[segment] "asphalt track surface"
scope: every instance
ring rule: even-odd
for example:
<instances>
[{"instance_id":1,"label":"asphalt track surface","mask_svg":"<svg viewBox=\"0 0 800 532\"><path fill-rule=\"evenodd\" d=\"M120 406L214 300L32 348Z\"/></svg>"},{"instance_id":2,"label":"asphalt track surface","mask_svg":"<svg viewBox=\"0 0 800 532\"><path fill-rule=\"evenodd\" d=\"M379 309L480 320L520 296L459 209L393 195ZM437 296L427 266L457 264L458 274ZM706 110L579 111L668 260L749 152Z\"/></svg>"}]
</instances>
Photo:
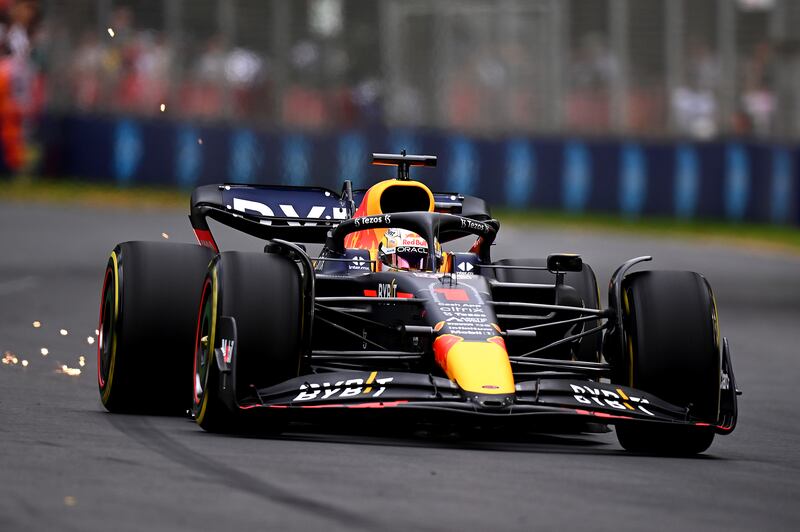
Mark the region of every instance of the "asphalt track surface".
<instances>
[{"instance_id":1,"label":"asphalt track surface","mask_svg":"<svg viewBox=\"0 0 800 532\"><path fill-rule=\"evenodd\" d=\"M391 435L348 432L331 434L297 433L278 438L226 437L203 433L192 421L180 418L111 415L103 411L96 388L94 347L86 342L96 329L100 283L108 252L117 242L136 239L192 241L188 221L182 212L119 212L73 207L0 203L0 351L13 351L20 363L0 365L0 530L555 530L797 530L800 525L800 440L798 412L800 381L800 257L709 244L552 230L502 230L494 257L542 256L553 251L577 251L594 266L603 287L615 266L625 258L653 253L656 267L693 269L705 273L717 293L723 334L729 336L738 383L741 389L739 426L732 436L718 437L709 452L698 458L686 459L628 455L619 448L613 433L564 437L544 435L510 440L484 436L461 440L443 435ZM77 369L80 354L88 361L78 377L56 372L64 364ZM252 246L228 236L234 247Z\"/></svg>"}]
</instances>

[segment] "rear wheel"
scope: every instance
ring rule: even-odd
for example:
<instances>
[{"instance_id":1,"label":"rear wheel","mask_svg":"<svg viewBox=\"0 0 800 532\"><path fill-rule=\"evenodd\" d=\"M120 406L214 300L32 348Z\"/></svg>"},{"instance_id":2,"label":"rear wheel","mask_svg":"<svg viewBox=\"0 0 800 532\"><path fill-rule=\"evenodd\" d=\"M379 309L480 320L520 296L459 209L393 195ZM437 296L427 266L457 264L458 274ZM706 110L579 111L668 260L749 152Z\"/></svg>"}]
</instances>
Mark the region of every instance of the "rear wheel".
<instances>
[{"instance_id":1,"label":"rear wheel","mask_svg":"<svg viewBox=\"0 0 800 532\"><path fill-rule=\"evenodd\" d=\"M191 361L191 352L194 335L196 311L200 295L198 290L213 254L211 250L197 245L154 242L127 242L118 245L113 251L106 267L101 298L98 345L98 385L102 403L110 412L134 412L164 414L184 414L189 405L189 389L185 384Z\"/></svg>"},{"instance_id":2,"label":"rear wheel","mask_svg":"<svg viewBox=\"0 0 800 532\"><path fill-rule=\"evenodd\" d=\"M300 358L300 339L302 323L302 299L301 274L295 263L281 255L237 252L223 252L211 266L204 284L195 340L195 359L193 409L198 424L209 432L225 432L251 429L242 424L242 416L223 402L220 392L220 379L235 379L236 396L239 401L256 399L255 390L293 378L299 374ZM222 374L214 358L214 348L220 348L219 321L222 316L234 318L236 325L235 354L235 374ZM264 416L262 426L274 432L281 429L282 424L278 414Z\"/></svg>"},{"instance_id":3,"label":"rear wheel","mask_svg":"<svg viewBox=\"0 0 800 532\"><path fill-rule=\"evenodd\" d=\"M623 319L626 341L621 382L654 395L677 406L686 407L694 419L714 425L718 417L720 390L720 343L715 302L710 287L704 278L697 273L681 271L649 271L630 274L623 283ZM704 452L712 444L714 433L709 427L649 425L632 424L617 426L618 439L624 448L631 451L686 455Z\"/></svg>"},{"instance_id":4,"label":"rear wheel","mask_svg":"<svg viewBox=\"0 0 800 532\"><path fill-rule=\"evenodd\" d=\"M599 294L595 275L592 269L588 264L584 263L581 272L565 272L564 284L571 286L586 308L599 308ZM554 284L556 275L545 269L539 270L497 269L494 273L498 281L507 282L539 284ZM599 333L581 338L573 352L577 360L595 362L599 362L601 347L602 337ZM501 265L546 267L546 259L504 259L494 263ZM573 334L596 327L598 323L594 321L590 321L578 325L571 331Z\"/></svg>"}]
</instances>

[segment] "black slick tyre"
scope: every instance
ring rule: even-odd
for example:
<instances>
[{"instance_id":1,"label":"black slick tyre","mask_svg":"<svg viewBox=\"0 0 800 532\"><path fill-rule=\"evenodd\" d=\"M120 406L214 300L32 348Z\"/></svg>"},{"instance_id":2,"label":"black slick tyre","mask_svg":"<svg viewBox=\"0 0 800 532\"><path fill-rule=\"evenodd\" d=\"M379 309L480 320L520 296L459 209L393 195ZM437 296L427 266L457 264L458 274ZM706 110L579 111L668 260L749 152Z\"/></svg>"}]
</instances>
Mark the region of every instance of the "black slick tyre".
<instances>
[{"instance_id":1,"label":"black slick tyre","mask_svg":"<svg viewBox=\"0 0 800 532\"><path fill-rule=\"evenodd\" d=\"M230 402L226 403L220 393L220 379L235 379L236 400L240 402L257 401L254 390L296 377L299 373L301 351L300 340L303 314L300 270L294 262L281 255L237 252L223 252L210 266L203 288L197 324L195 347L193 410L197 423L206 431L213 432L252 431L279 432L282 427L282 420L277 413L265 414L268 409L258 409L258 427L244 425L244 417ZM214 349L220 347L219 317L232 317L236 324L235 372L223 375L213 355Z\"/></svg>"},{"instance_id":2,"label":"black slick tyre","mask_svg":"<svg viewBox=\"0 0 800 532\"><path fill-rule=\"evenodd\" d=\"M625 333L625 351L622 357L623 371L618 373L621 383L652 394L677 406L688 408L693 419L712 425L716 423L719 411L720 389L720 341L714 297L706 280L697 273L684 271L648 271L632 273L625 280L623 286L623 321ZM619 442L626 450L656 454L689 455L703 452L711 445L714 435L712 428L703 426L630 424L618 426L616 430Z\"/></svg>"},{"instance_id":3,"label":"black slick tyre","mask_svg":"<svg viewBox=\"0 0 800 532\"><path fill-rule=\"evenodd\" d=\"M102 404L111 412L170 414L184 414L189 406L190 391L187 380L191 365L196 313L200 295L199 289L213 254L211 250L197 245L160 242L127 242L118 245L112 252L105 270L100 309L97 366L98 385Z\"/></svg>"}]
</instances>

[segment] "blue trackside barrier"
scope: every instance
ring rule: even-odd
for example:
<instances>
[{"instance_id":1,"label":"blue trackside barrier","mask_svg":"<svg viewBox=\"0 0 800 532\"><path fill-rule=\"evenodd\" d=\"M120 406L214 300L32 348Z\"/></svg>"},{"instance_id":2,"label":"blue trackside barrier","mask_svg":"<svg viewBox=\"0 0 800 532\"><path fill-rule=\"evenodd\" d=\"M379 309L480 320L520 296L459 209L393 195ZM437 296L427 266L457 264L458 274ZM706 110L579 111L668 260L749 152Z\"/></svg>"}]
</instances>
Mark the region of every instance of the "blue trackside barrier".
<instances>
[{"instance_id":1,"label":"blue trackside barrier","mask_svg":"<svg viewBox=\"0 0 800 532\"><path fill-rule=\"evenodd\" d=\"M698 218L800 225L800 144L782 144L730 138L704 142L675 140L595 139L515 136L499 140L487 140L442 131L369 129L310 134L296 131L264 131L220 125L81 115L50 115L43 120L44 175L113 180L123 186L135 184L189 187L215 182L274 183L339 187L344 179L351 179L357 187L365 187L379 179L393 176L386 168L368 166L371 151L400 151L439 155L438 169L417 172L416 176L434 189L482 196L495 206L587 212L619 213L629 218L652 215L691 219Z\"/></svg>"}]
</instances>

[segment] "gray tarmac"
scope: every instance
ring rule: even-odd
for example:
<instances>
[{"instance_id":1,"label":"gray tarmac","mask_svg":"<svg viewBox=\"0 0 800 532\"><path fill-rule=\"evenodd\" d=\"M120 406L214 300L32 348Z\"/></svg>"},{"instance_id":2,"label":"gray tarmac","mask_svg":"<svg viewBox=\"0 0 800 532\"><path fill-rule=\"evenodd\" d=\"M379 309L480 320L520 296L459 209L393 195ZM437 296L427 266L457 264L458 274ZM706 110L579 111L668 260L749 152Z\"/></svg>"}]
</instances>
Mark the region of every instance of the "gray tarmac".
<instances>
[{"instance_id":1,"label":"gray tarmac","mask_svg":"<svg viewBox=\"0 0 800 532\"><path fill-rule=\"evenodd\" d=\"M741 389L739 426L732 436L718 438L705 456L687 459L627 455L612 434L561 437L544 435L510 441L488 437L472 440L354 433L320 434L303 432L272 439L208 435L186 418L108 415L101 406L96 387L95 346L86 343L97 327L99 293L107 255L117 242L140 239L194 241L185 212L142 212L0 202L0 351L14 353L19 364L0 364L0 530L434 530L800 530L800 430L798 423L800 368L800 257L755 249L739 249L711 243L637 237L591 232L504 228L494 251L494 257L543 256L554 251L575 251L594 267L603 288L616 265L630 256L654 254L653 267L692 269L706 274L717 294L722 331L730 340L737 379ZM222 247L258 250L260 245L225 231ZM83 371L76 377L57 371L63 365Z\"/></svg>"}]
</instances>

